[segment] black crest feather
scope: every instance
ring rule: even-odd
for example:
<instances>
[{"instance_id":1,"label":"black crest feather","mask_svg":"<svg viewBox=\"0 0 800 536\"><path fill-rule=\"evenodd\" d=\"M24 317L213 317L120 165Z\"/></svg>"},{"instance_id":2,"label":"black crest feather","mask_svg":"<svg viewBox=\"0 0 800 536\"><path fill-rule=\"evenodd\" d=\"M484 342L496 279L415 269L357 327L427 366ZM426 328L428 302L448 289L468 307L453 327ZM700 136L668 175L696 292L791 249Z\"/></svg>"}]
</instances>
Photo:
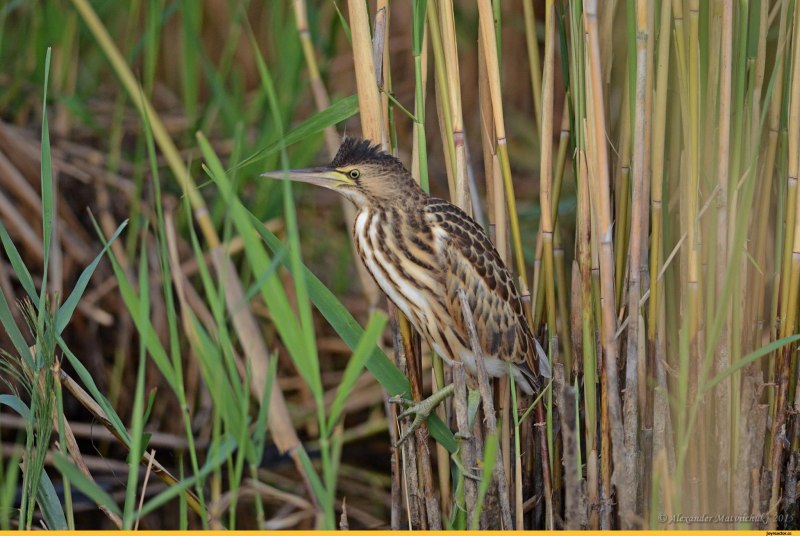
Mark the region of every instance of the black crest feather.
<instances>
[{"instance_id":1,"label":"black crest feather","mask_svg":"<svg viewBox=\"0 0 800 536\"><path fill-rule=\"evenodd\" d=\"M384 152L378 144L372 145L369 140L353 137L346 137L343 141L336 155L331 163L331 167L337 168L341 167L366 163L370 163L388 165L402 165L398 159L391 155Z\"/></svg>"}]
</instances>

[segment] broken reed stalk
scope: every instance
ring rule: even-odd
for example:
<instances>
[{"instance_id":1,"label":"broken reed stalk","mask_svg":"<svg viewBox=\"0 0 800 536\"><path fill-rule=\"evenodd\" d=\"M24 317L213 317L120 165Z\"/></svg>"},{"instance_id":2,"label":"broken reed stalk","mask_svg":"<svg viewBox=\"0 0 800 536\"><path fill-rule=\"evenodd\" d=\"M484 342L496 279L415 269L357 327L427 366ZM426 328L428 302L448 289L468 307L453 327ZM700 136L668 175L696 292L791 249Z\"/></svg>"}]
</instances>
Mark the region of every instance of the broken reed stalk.
<instances>
[{"instance_id":1,"label":"broken reed stalk","mask_svg":"<svg viewBox=\"0 0 800 536\"><path fill-rule=\"evenodd\" d=\"M486 368L485 361L478 337L467 295L464 289L458 289L458 295L464 320L468 330L471 348L476 358L478 382L482 401L486 433L487 437L497 434L497 424L491 383ZM511 514L508 485L502 461L494 464L493 473L500 501L502 529L510 530L514 528Z\"/></svg>"},{"instance_id":2,"label":"broken reed stalk","mask_svg":"<svg viewBox=\"0 0 800 536\"><path fill-rule=\"evenodd\" d=\"M571 385L565 383L565 370L561 364L555 364L553 371L554 377L554 384L557 395L564 453L563 459L565 490L564 489L565 502L564 517L566 530L578 530L587 525L587 510L585 506L585 495L581 489L582 469L578 464L579 454L579 445L576 406L576 391Z\"/></svg>"},{"instance_id":3,"label":"broken reed stalk","mask_svg":"<svg viewBox=\"0 0 800 536\"><path fill-rule=\"evenodd\" d=\"M422 494L419 488L416 449L416 435L410 435L400 448L393 447L393 455L399 452L398 473L398 480L402 477L401 486L397 486L398 493L402 493L403 499L406 505L406 522L410 529L422 529L424 524L421 512L424 507L422 503ZM388 307L392 332L395 363L400 371L408 377L408 361L403 337L400 326L396 307L390 303ZM394 440L392 445L396 445L396 438L401 436L400 424L397 418L396 404L386 402L388 406L395 409L388 413L390 420L391 436ZM400 527L400 520L393 517L392 523ZM393 495L392 499L393 505L401 501ZM396 488L393 484L393 493Z\"/></svg>"}]
</instances>

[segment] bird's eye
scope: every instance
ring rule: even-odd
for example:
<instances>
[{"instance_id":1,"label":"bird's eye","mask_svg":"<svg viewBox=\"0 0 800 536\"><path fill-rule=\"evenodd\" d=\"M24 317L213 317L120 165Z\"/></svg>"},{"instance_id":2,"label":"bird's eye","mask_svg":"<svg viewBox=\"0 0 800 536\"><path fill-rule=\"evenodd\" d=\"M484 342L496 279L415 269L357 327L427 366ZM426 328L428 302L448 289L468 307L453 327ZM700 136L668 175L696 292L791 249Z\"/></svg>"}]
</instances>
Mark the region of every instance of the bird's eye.
<instances>
[{"instance_id":1,"label":"bird's eye","mask_svg":"<svg viewBox=\"0 0 800 536\"><path fill-rule=\"evenodd\" d=\"M355 169L352 169L349 173L350 178L355 180L359 178L360 174L359 170Z\"/></svg>"}]
</instances>

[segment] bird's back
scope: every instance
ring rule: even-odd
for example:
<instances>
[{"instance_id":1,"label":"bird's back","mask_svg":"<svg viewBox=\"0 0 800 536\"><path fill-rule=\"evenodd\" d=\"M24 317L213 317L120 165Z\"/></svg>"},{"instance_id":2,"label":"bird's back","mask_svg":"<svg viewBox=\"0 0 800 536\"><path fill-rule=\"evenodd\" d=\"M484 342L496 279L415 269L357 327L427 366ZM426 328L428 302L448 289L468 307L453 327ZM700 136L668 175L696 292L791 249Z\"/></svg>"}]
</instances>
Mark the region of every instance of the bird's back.
<instances>
[{"instance_id":1,"label":"bird's back","mask_svg":"<svg viewBox=\"0 0 800 536\"><path fill-rule=\"evenodd\" d=\"M415 328L444 359L462 361L469 373L476 374L476 365L458 295L459 288L466 291L488 372L492 376L499 377L507 374L510 366L516 381L529 395L540 388L533 367L534 340L525 318L521 303L511 275L483 230L462 210L446 201L421 195L392 205L363 208L356 219L353 231L358 252L369 271L390 300L404 313Z\"/></svg>"}]
</instances>

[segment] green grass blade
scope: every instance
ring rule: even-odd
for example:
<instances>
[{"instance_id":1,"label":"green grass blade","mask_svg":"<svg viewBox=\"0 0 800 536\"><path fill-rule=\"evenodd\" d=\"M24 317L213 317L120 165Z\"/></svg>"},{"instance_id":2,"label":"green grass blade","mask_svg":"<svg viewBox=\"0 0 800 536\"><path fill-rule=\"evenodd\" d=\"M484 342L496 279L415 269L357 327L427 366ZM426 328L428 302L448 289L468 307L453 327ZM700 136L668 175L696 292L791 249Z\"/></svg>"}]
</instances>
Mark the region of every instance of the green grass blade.
<instances>
[{"instance_id":1,"label":"green grass blade","mask_svg":"<svg viewBox=\"0 0 800 536\"><path fill-rule=\"evenodd\" d=\"M37 325L43 329L44 315L44 303L46 298L49 261L52 239L53 222L55 218L53 199L53 180L48 121L47 116L47 94L51 54L49 46L46 53L43 92L42 117L41 152L41 189L44 263L42 275L42 282L38 302L39 303Z\"/></svg>"},{"instance_id":2,"label":"green grass blade","mask_svg":"<svg viewBox=\"0 0 800 536\"><path fill-rule=\"evenodd\" d=\"M21 399L16 396L7 394L2 394L0 397L0 405L4 405L8 407L18 413L23 419L27 419L30 411L28 407Z\"/></svg>"},{"instance_id":3,"label":"green grass blade","mask_svg":"<svg viewBox=\"0 0 800 536\"><path fill-rule=\"evenodd\" d=\"M58 451L54 456L53 461L55 466L65 477L69 478L72 485L90 498L97 504L118 515L122 514L112 497L95 482L86 477L68 458Z\"/></svg>"},{"instance_id":4,"label":"green grass blade","mask_svg":"<svg viewBox=\"0 0 800 536\"><path fill-rule=\"evenodd\" d=\"M15 321L11 310L3 292L0 290L0 325L2 325L12 342L19 356L27 362L30 361L30 353L28 349L28 345L21 331Z\"/></svg>"},{"instance_id":5,"label":"green grass blade","mask_svg":"<svg viewBox=\"0 0 800 536\"><path fill-rule=\"evenodd\" d=\"M351 350L355 350L363 335L363 330L350 313L325 285L305 266L304 271L308 286L310 298L317 308ZM379 347L374 346L365 366L390 395L399 395L410 396L410 387L407 379ZM431 435L450 452L455 453L457 446L452 433L436 414L431 414L427 421ZM274 252L284 247L278 238L268 230L264 226L254 215L250 214L253 225L267 245Z\"/></svg>"},{"instance_id":6,"label":"green grass blade","mask_svg":"<svg viewBox=\"0 0 800 536\"><path fill-rule=\"evenodd\" d=\"M335 102L328 108L315 114L288 132L280 139L241 161L235 168L240 168L257 160L266 158L277 153L302 140L322 132L327 128L346 120L355 115L359 110L357 96L353 95Z\"/></svg>"},{"instance_id":7,"label":"green grass blade","mask_svg":"<svg viewBox=\"0 0 800 536\"><path fill-rule=\"evenodd\" d=\"M170 386L176 393L180 391L179 382L176 373L155 329L150 318L141 318L139 312L141 305L140 300L135 291L134 286L130 281L127 275L118 262L112 249L106 249L109 258L116 277L120 293L127 308L130 313L138 332L143 339L152 358ZM96 222L94 222L98 234L105 247L106 241Z\"/></svg>"},{"instance_id":8,"label":"green grass blade","mask_svg":"<svg viewBox=\"0 0 800 536\"><path fill-rule=\"evenodd\" d=\"M743 357L727 369L721 372L708 381L703 388L704 393L708 392L721 382L732 375L737 371L757 360L768 355L782 346L793 343L800 340L800 334L795 334L769 343Z\"/></svg>"},{"instance_id":9,"label":"green grass blade","mask_svg":"<svg viewBox=\"0 0 800 536\"><path fill-rule=\"evenodd\" d=\"M128 220L124 220L118 227L101 251L92 262L84 270L81 274L72 292L56 313L56 333L60 334L69 322L94 272L100 261L110 246L118 237L124 228L127 226Z\"/></svg>"},{"instance_id":10,"label":"green grass blade","mask_svg":"<svg viewBox=\"0 0 800 536\"><path fill-rule=\"evenodd\" d=\"M230 438L215 448L211 448L208 456L204 465L197 474L189 478L182 479L177 483L154 497L145 503L137 516L140 519L178 496L183 495L186 490L196 485L199 480L204 478L225 462L236 449L236 443Z\"/></svg>"},{"instance_id":11,"label":"green grass blade","mask_svg":"<svg viewBox=\"0 0 800 536\"><path fill-rule=\"evenodd\" d=\"M42 471L39 484L37 491L37 501L45 524L49 530L67 530L68 527L64 511L54 486L46 471Z\"/></svg>"},{"instance_id":12,"label":"green grass blade","mask_svg":"<svg viewBox=\"0 0 800 536\"><path fill-rule=\"evenodd\" d=\"M340 418L345 401L351 394L365 363L369 358L372 350L383 333L387 322L387 317L381 311L375 311L371 316L362 336L345 369L333 402L330 407L328 418L328 429L332 430Z\"/></svg>"},{"instance_id":13,"label":"green grass blade","mask_svg":"<svg viewBox=\"0 0 800 536\"><path fill-rule=\"evenodd\" d=\"M492 481L492 476L494 467L497 460L497 454L499 442L499 438L501 430L499 428L495 434L487 436L486 441L484 455L483 468L478 493L478 499L470 525L470 530L478 530L480 517L487 491Z\"/></svg>"},{"instance_id":14,"label":"green grass blade","mask_svg":"<svg viewBox=\"0 0 800 536\"><path fill-rule=\"evenodd\" d=\"M246 211L237 198L218 158L203 134L198 132L198 141L208 166L211 177L218 186L221 195L230 207L229 214L238 232L244 241L244 249L247 259L255 272L270 264L270 260L266 252L254 233ZM300 326L289 301L282 283L275 273L268 278L261 290L262 296L267 306L272 312L272 318L279 333L290 354L301 366L300 371L304 376L304 380L308 381L307 372L303 370L307 360Z\"/></svg>"},{"instance_id":15,"label":"green grass blade","mask_svg":"<svg viewBox=\"0 0 800 536\"><path fill-rule=\"evenodd\" d=\"M265 386L259 407L259 411L253 428L249 456L249 462L251 466L258 466L265 448L266 438L266 433L268 426L269 403L277 373L277 367L278 361L277 356L273 356L269 361L269 367Z\"/></svg>"},{"instance_id":16,"label":"green grass blade","mask_svg":"<svg viewBox=\"0 0 800 536\"><path fill-rule=\"evenodd\" d=\"M26 293L33 303L37 303L38 295L30 272L21 257L16 247L2 222L0 222L0 240L1 240L12 267Z\"/></svg>"},{"instance_id":17,"label":"green grass blade","mask_svg":"<svg viewBox=\"0 0 800 536\"><path fill-rule=\"evenodd\" d=\"M58 344L67 359L86 389L95 401L102 409L117 433L123 440L128 447L130 444L130 437L125 427L120 418L104 395L100 392L95 383L91 374L86 368L80 360L69 348L63 338L58 336Z\"/></svg>"}]
</instances>

